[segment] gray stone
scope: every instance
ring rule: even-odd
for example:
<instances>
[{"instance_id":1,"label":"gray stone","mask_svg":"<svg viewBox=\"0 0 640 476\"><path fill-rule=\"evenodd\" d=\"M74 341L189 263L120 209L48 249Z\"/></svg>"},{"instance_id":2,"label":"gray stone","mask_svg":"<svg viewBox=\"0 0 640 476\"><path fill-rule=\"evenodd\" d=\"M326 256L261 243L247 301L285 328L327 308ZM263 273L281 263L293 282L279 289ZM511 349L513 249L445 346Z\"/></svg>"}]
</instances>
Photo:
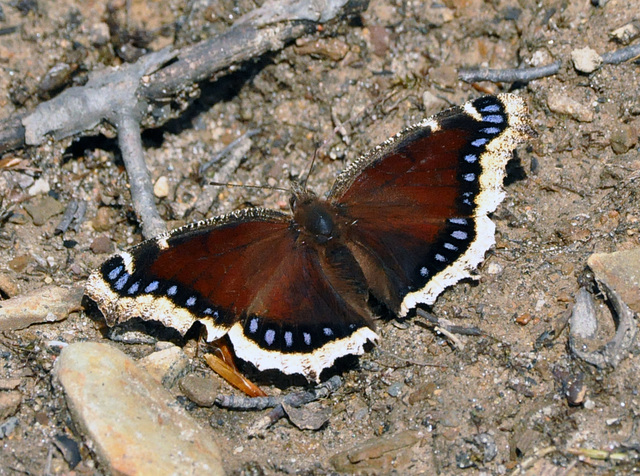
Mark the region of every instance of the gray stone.
<instances>
[{"instance_id":1,"label":"gray stone","mask_svg":"<svg viewBox=\"0 0 640 476\"><path fill-rule=\"evenodd\" d=\"M68 406L78 427L90 441L97 458L104 466L103 471L110 474L125 475L224 475L218 447L210 431L203 429L181 408L177 405L173 397L131 359L122 352L107 344L86 342L73 344L63 350L55 365L54 372L64 390Z\"/></svg>"}]
</instances>

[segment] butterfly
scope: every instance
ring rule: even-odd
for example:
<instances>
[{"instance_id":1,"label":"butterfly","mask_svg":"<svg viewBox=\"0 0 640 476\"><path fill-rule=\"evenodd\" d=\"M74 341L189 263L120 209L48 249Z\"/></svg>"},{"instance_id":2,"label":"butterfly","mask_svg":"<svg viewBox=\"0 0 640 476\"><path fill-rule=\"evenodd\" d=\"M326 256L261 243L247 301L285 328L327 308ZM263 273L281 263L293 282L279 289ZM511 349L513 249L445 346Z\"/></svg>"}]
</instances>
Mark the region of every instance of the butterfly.
<instances>
[{"instance_id":1,"label":"butterfly","mask_svg":"<svg viewBox=\"0 0 640 476\"><path fill-rule=\"evenodd\" d=\"M286 374L301 374L311 380L319 380L321 372L342 356L363 354L365 343L377 341L372 300L402 318L419 304L431 305L445 288L469 276L495 241L495 226L488 216L504 198L503 182L506 164L518 144L535 135L523 98L510 94L482 97L423 120L388 139L343 170L324 199L299 184L292 185L291 214L262 208L248 208L182 227L113 255L89 276L85 294L95 302L110 327L135 317L159 322L184 334L198 321L204 325L209 342L227 335L237 356L261 370L277 369Z\"/></svg>"}]
</instances>

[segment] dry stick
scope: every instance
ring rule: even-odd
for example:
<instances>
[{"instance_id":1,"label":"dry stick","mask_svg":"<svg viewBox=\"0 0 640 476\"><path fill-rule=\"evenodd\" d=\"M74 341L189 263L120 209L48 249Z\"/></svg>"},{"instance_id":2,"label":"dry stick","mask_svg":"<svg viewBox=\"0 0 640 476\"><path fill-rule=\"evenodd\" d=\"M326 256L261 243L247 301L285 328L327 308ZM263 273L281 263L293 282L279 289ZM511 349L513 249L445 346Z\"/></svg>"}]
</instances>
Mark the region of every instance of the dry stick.
<instances>
[{"instance_id":1,"label":"dry stick","mask_svg":"<svg viewBox=\"0 0 640 476\"><path fill-rule=\"evenodd\" d=\"M262 55L267 52L282 49L286 43L298 37L315 32L319 23L325 23L331 20L364 11L368 5L368 0L287 0L267 2L261 7L241 17L230 30L214 38L183 49L178 53L176 62L162 69L152 76L145 94L147 98L156 99L181 91L188 84L211 78L215 74L232 66Z\"/></svg>"},{"instance_id":2,"label":"dry stick","mask_svg":"<svg viewBox=\"0 0 640 476\"><path fill-rule=\"evenodd\" d=\"M41 104L31 113L19 119L11 118L0 122L0 153L26 145L40 145L50 136L57 140L81 134L106 120L126 130L118 132L122 155L130 177L133 205L142 223L144 237L149 238L166 229L155 207L149 175L143 160L140 139L132 136L141 131L138 119L152 110L151 103L183 91L196 82L211 78L216 73L266 52L281 49L288 42L304 34L315 30L316 22L326 22L338 16L364 10L368 2L364 0L285 0L280 2L267 2L260 8L242 17L227 33L176 52L163 51L144 56L134 64L124 66L118 70L107 70L94 72L86 86L70 88L51 100ZM162 68L168 61L177 56L178 60ZM147 77L157 71L152 78Z\"/></svg>"},{"instance_id":3,"label":"dry stick","mask_svg":"<svg viewBox=\"0 0 640 476\"><path fill-rule=\"evenodd\" d=\"M325 382L313 389L308 391L295 392L284 395L277 396L257 397L252 397L232 395L221 395L216 398L215 402L219 407L237 410L261 410L276 407L283 403L287 403L294 407L298 407L321 398L325 398L338 389L342 384L342 379L338 376L333 376Z\"/></svg>"},{"instance_id":4,"label":"dry stick","mask_svg":"<svg viewBox=\"0 0 640 476\"><path fill-rule=\"evenodd\" d=\"M626 61L636 58L640 57L640 42L639 44L631 45L627 47L622 48L615 51L602 54L601 56L603 63L608 64L619 64Z\"/></svg>"},{"instance_id":5,"label":"dry stick","mask_svg":"<svg viewBox=\"0 0 640 476\"><path fill-rule=\"evenodd\" d=\"M167 231L166 224L159 214L155 204L152 184L150 175L145 163L141 139L140 121L130 109L122 109L118 115L116 122L118 133L118 141L122 156L128 175L132 202L142 226L142 233L147 238L159 235Z\"/></svg>"},{"instance_id":6,"label":"dry stick","mask_svg":"<svg viewBox=\"0 0 640 476\"><path fill-rule=\"evenodd\" d=\"M553 75L557 73L562 65L561 61L557 61L551 64L543 66L530 68L506 69L463 69L459 70L459 78L464 81L471 83L481 81L503 82L508 83L517 82L521 82L525 83L537 79Z\"/></svg>"}]
</instances>

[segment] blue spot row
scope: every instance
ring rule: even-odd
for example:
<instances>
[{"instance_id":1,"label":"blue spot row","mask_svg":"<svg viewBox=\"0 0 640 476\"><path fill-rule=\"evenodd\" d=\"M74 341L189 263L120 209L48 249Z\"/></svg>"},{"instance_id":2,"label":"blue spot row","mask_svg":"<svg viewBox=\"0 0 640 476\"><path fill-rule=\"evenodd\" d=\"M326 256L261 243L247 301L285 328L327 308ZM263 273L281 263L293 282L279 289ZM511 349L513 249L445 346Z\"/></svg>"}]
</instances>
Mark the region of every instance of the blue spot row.
<instances>
[{"instance_id":1,"label":"blue spot row","mask_svg":"<svg viewBox=\"0 0 640 476\"><path fill-rule=\"evenodd\" d=\"M184 292L183 297L179 297L179 286L174 284L170 286L163 292L160 280L153 280L144 285L142 280L133 278L126 270L121 257L117 257L106 263L103 268L103 275L106 279L107 283L118 293L124 296L134 297L142 292L147 295L162 296L163 294L167 297L172 299L176 306L181 306L188 309L195 314L202 314L213 317L217 322L220 317L220 313L209 306L202 310L197 309L197 305L202 301L197 295L188 292Z\"/></svg>"}]
</instances>

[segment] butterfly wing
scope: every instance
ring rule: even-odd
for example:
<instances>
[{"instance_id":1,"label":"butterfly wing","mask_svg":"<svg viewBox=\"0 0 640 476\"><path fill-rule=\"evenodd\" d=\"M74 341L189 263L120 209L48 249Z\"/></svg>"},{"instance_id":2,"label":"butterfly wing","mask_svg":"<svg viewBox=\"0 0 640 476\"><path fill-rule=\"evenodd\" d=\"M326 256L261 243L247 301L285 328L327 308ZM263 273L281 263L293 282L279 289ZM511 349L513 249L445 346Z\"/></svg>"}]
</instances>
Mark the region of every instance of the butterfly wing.
<instances>
[{"instance_id":1,"label":"butterfly wing","mask_svg":"<svg viewBox=\"0 0 640 476\"><path fill-rule=\"evenodd\" d=\"M396 135L357 161L339 176L328 198L348 225L345 242L360 264L374 295L402 317L418 303L432 304L444 288L466 277L482 260L486 251L494 244L495 227L487 215L494 210L504 197L502 185L506 163L517 145L533 133L523 99L513 95L481 98L428 119Z\"/></svg>"},{"instance_id":2,"label":"butterfly wing","mask_svg":"<svg viewBox=\"0 0 640 476\"><path fill-rule=\"evenodd\" d=\"M259 369L278 369L288 374L299 373L316 380L323 368L330 367L337 358L349 354L362 354L365 342L377 339L367 310L364 291L348 282L342 275L350 255L338 249L327 251L298 240L299 232L286 215L264 209L248 209L204 222L184 227L115 255L88 279L86 294L97 303L109 326L135 317L158 321L177 330L184 335L197 320L207 327L207 340L211 341L228 334L238 356L252 363Z\"/></svg>"}]
</instances>

